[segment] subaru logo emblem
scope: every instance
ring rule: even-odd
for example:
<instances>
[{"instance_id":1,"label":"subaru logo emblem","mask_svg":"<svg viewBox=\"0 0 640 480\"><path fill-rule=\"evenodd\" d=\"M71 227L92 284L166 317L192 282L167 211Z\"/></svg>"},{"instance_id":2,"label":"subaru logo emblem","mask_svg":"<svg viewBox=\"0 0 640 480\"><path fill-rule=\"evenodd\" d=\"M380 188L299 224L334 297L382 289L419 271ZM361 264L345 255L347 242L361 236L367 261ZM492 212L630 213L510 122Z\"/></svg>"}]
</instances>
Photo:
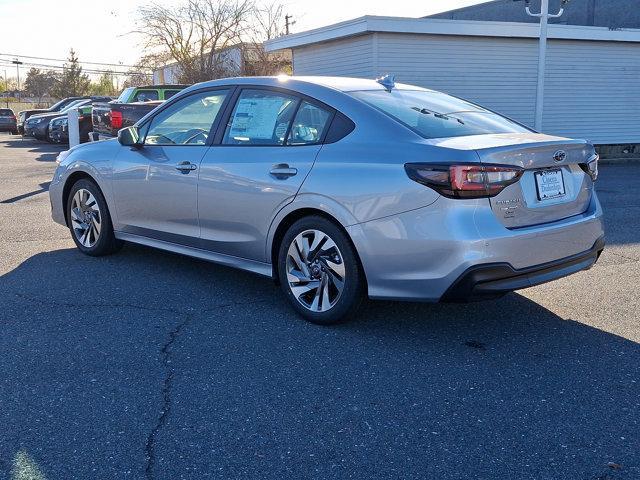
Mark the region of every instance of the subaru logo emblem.
<instances>
[{"instance_id":1,"label":"subaru logo emblem","mask_svg":"<svg viewBox=\"0 0 640 480\"><path fill-rule=\"evenodd\" d=\"M566 158L566 152L562 150L559 150L554 153L553 158L556 162L561 162L565 160Z\"/></svg>"}]
</instances>

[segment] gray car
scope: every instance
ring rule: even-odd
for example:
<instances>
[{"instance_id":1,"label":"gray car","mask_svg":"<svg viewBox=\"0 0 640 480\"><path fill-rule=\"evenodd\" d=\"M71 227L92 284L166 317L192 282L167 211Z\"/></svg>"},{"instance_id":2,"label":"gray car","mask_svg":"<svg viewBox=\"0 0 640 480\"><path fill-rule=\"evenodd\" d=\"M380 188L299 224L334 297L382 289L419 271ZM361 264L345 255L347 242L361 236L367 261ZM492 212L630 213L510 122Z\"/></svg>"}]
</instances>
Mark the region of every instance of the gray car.
<instances>
[{"instance_id":1,"label":"gray car","mask_svg":"<svg viewBox=\"0 0 640 480\"><path fill-rule=\"evenodd\" d=\"M395 83L388 77L377 80L322 77L251 77L211 81L189 87L130 127L119 132L118 139L81 145L61 154L50 189L53 220L69 227L76 246L85 254L97 256L116 252L126 240L248 270L275 279L282 287L292 306L307 320L325 325L354 314L363 298L430 301L464 301L498 297L506 293L559 278L593 266L604 247L602 211L594 189L598 157L592 145L585 141L544 135L475 104L439 92Z\"/></svg>"}]
</instances>

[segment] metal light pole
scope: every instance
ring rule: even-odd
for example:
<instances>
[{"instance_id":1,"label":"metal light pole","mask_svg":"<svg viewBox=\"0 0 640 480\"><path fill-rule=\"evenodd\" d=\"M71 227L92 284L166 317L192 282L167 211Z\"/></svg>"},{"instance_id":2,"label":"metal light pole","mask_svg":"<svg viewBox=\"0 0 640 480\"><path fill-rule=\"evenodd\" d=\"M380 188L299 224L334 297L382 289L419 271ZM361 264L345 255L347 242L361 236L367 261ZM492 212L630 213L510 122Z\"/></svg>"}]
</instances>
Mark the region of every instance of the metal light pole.
<instances>
[{"instance_id":1,"label":"metal light pole","mask_svg":"<svg viewBox=\"0 0 640 480\"><path fill-rule=\"evenodd\" d=\"M531 12L530 7L530 0L525 0L525 9L527 14L533 17L540 18L539 50L538 63L538 73L536 99L535 120L534 128L540 132L542 129L543 114L544 92L546 57L547 36L548 26L548 19L561 17L565 9L561 7L557 14L549 14L549 0L541 0L541 12L536 14ZM563 5L569 0L562 0Z\"/></svg>"},{"instance_id":2,"label":"metal light pole","mask_svg":"<svg viewBox=\"0 0 640 480\"><path fill-rule=\"evenodd\" d=\"M19 70L19 66L23 64L23 62L19 61L17 58L11 62L16 65L17 75L17 86L18 98L18 102L20 102L20 81Z\"/></svg>"}]
</instances>

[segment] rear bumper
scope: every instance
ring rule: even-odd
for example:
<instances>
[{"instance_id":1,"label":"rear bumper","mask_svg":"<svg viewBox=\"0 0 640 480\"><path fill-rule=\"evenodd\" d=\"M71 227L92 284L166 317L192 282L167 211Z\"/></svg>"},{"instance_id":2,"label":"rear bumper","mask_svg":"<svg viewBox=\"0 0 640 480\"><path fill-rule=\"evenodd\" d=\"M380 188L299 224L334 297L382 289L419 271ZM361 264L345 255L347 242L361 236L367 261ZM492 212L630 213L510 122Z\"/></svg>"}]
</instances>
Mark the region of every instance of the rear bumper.
<instances>
[{"instance_id":1,"label":"rear bumper","mask_svg":"<svg viewBox=\"0 0 640 480\"><path fill-rule=\"evenodd\" d=\"M485 274L470 282L474 288L466 288L470 296L498 296L504 292L552 280L589 267L593 262L586 258L583 265L563 265L572 259L590 251L604 234L601 207L594 193L585 213L547 224L509 230L498 221L487 200L452 200L441 198L430 206L396 215L347 227L360 258L367 279L368 293L371 298L436 302L452 297L463 298L465 293L450 294L450 289L469 273L477 270ZM481 295L480 289L476 292L476 285L483 280L496 280L495 284L482 286L483 290L494 289L489 295ZM559 265L558 270L546 272L540 270ZM492 270L497 266L503 267L496 273ZM520 275L535 274L526 279Z\"/></svg>"},{"instance_id":2,"label":"rear bumper","mask_svg":"<svg viewBox=\"0 0 640 480\"><path fill-rule=\"evenodd\" d=\"M471 267L460 276L441 298L442 302L463 302L496 298L512 291L537 285L558 279L592 267L597 261L605 246L604 236L599 238L589 250L566 258L522 269L516 269L508 263L485 264Z\"/></svg>"}]
</instances>

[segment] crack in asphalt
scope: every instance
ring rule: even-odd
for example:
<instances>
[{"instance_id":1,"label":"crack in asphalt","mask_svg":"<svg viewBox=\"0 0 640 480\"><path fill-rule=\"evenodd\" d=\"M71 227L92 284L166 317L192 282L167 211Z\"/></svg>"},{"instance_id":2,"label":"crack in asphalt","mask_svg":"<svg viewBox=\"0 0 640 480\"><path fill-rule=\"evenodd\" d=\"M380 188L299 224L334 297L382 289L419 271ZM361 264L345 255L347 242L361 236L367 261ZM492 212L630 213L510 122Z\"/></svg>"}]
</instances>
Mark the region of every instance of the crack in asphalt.
<instances>
[{"instance_id":1,"label":"crack in asphalt","mask_svg":"<svg viewBox=\"0 0 640 480\"><path fill-rule=\"evenodd\" d=\"M129 308L150 311L162 311L179 315L185 318L169 332L168 338L161 348L162 365L166 373L162 385L162 404L159 416L145 443L144 449L146 458L145 469L145 479L154 480L154 470L156 462L155 452L157 443L156 439L160 431L166 426L172 406L172 399L171 395L174 377L176 372L172 365L173 354L172 346L185 329L194 319L193 308L190 312L180 311L175 309L159 307L146 307L139 305L114 303L110 304L86 304L71 302L59 302L21 293L4 291L14 295L19 298L46 306L84 308L94 307L109 308ZM235 306L265 303L266 299L237 302L230 302L198 310L198 314L204 314Z\"/></svg>"},{"instance_id":2,"label":"crack in asphalt","mask_svg":"<svg viewBox=\"0 0 640 480\"><path fill-rule=\"evenodd\" d=\"M171 366L172 360L172 351L171 347L178 337L193 319L192 315L187 315L185 319L174 328L169 334L168 340L163 346L161 350L163 367L167 373L163 382L162 393L162 405L159 416L155 425L149 434L145 446L146 465L145 470L145 479L152 480L154 477L154 470L156 462L155 452L156 446L156 438L161 429L165 426L172 406L172 402L171 393L173 385L173 380L175 373L175 369Z\"/></svg>"}]
</instances>

